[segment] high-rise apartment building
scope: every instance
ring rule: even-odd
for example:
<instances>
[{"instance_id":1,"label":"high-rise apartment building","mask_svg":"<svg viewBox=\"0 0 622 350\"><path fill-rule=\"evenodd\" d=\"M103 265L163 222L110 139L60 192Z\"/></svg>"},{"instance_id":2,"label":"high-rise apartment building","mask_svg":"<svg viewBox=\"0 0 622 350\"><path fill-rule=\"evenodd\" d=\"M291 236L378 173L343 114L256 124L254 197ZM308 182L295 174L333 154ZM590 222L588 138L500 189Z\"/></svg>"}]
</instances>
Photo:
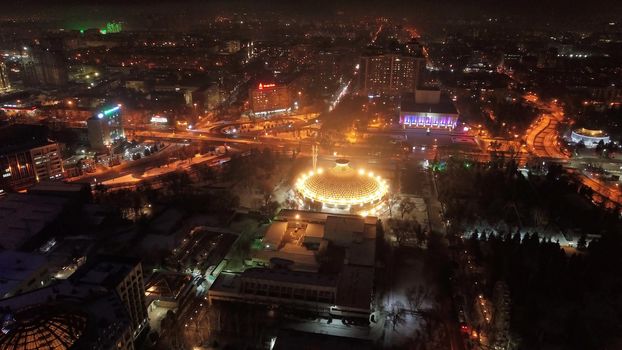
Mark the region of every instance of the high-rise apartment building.
<instances>
[{"instance_id":1,"label":"high-rise apartment building","mask_svg":"<svg viewBox=\"0 0 622 350\"><path fill-rule=\"evenodd\" d=\"M11 89L11 85L9 80L8 77L6 65L2 62L0 62L0 93L1 93L5 92Z\"/></svg>"},{"instance_id":2,"label":"high-rise apartment building","mask_svg":"<svg viewBox=\"0 0 622 350\"><path fill-rule=\"evenodd\" d=\"M61 87L66 85L68 81L68 66L66 57L63 48L62 42L58 40L54 40L32 47L24 47L23 58L22 62L24 75L23 78L25 86Z\"/></svg>"},{"instance_id":3,"label":"high-rise apartment building","mask_svg":"<svg viewBox=\"0 0 622 350\"><path fill-rule=\"evenodd\" d=\"M398 96L406 92L413 92L421 82L423 73L425 69L425 59L413 45L405 45L397 48L389 49L381 49L371 50L361 57L360 64L360 93L370 96Z\"/></svg>"}]
</instances>

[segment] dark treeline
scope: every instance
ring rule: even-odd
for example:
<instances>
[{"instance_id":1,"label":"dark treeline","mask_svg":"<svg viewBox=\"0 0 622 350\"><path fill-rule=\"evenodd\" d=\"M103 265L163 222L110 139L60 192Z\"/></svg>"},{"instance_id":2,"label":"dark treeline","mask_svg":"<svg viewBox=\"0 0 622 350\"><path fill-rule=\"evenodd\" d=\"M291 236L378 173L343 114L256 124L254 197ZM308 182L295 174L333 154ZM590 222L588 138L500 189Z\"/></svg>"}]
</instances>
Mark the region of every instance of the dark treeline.
<instances>
[{"instance_id":1,"label":"dark treeline","mask_svg":"<svg viewBox=\"0 0 622 350\"><path fill-rule=\"evenodd\" d=\"M622 239L618 209L590 203L593 193L575 178L553 164L538 175L525 177L519 173L512 161L481 164L456 159L448 162L446 168L437 174L440 196L446 206L446 217L451 220L450 233L458 235L469 230L479 219L493 223L506 222L507 230L494 235L489 232L476 232L465 242L477 264L483 267L485 285L482 291L490 297L497 282L502 281L508 285L511 299L511 331L513 342L523 349L620 349L622 345L622 276L618 271L622 263ZM563 250L558 243L544 237L542 229L550 228L564 232L576 231L584 233L578 243L580 249L573 253ZM517 229L530 226L530 232L521 237ZM586 238L589 234L595 237L588 245Z\"/></svg>"},{"instance_id":2,"label":"dark treeline","mask_svg":"<svg viewBox=\"0 0 622 350\"><path fill-rule=\"evenodd\" d=\"M512 302L511 313L511 327L522 349L619 349L622 344L622 275L618 272L622 262L622 238L616 231L604 235L600 240L591 242L583 254L567 255L557 243L541 239L535 233L522 239L516 234L503 237L491 236L486 240L470 240L468 244L471 251L486 268L489 284L488 293L492 294L492 288L496 281L505 281L509 288Z\"/></svg>"},{"instance_id":3,"label":"dark treeline","mask_svg":"<svg viewBox=\"0 0 622 350\"><path fill-rule=\"evenodd\" d=\"M583 185L580 180L571 174L566 174L560 165L548 164L546 170L538 169L539 174L531 173L527 178L518 172L516 164L513 160L498 158L488 163L476 163L452 158L447 162L446 169L436 174L439 185L439 196L445 207L445 215L453 221L451 227L456 230L483 219L492 224L500 222L516 227L537 227L543 229L555 228L565 232L571 230L582 231L587 234L595 234L607 230L615 230L619 222L617 214L620 210L619 206L604 200L595 206L591 201L595 193L589 188Z\"/></svg>"}]
</instances>

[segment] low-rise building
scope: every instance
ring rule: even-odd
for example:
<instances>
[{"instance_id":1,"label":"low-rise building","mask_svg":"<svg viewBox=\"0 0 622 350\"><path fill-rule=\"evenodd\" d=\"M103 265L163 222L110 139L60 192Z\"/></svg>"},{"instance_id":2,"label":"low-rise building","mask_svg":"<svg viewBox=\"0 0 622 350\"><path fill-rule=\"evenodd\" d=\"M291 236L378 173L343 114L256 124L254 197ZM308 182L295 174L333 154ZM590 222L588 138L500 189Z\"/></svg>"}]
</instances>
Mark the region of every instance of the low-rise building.
<instances>
[{"instance_id":1,"label":"low-rise building","mask_svg":"<svg viewBox=\"0 0 622 350\"><path fill-rule=\"evenodd\" d=\"M605 132L601 130L592 130L584 128L579 128L572 131L570 136L571 141L578 144L580 143L584 144L588 148L594 148L600 143L606 144L611 141L610 136Z\"/></svg>"},{"instance_id":2,"label":"low-rise building","mask_svg":"<svg viewBox=\"0 0 622 350\"><path fill-rule=\"evenodd\" d=\"M36 349L61 349L134 350L132 327L123 303L113 291L86 285L75 284L68 281L64 281L47 287L19 295L0 301L0 316L4 322L0 338L0 348L17 350Z\"/></svg>"},{"instance_id":3,"label":"low-rise building","mask_svg":"<svg viewBox=\"0 0 622 350\"><path fill-rule=\"evenodd\" d=\"M55 224L60 218L63 213L68 207L70 200L62 197L28 194L20 194L10 193L0 201L0 246L5 249L10 249L14 250L21 249L26 245L30 245L31 248L36 247L46 239L46 237L52 235Z\"/></svg>"},{"instance_id":4,"label":"low-rise building","mask_svg":"<svg viewBox=\"0 0 622 350\"><path fill-rule=\"evenodd\" d=\"M49 281L48 274L48 262L44 256L37 254L9 250L5 250L0 253L0 299L9 297L32 290L40 288Z\"/></svg>"},{"instance_id":5,"label":"low-rise building","mask_svg":"<svg viewBox=\"0 0 622 350\"><path fill-rule=\"evenodd\" d=\"M253 252L250 257L255 267L247 269L240 273L221 273L208 292L210 302L218 301L251 303L272 305L279 304L287 307L301 309L327 316L368 318L372 310L374 284L376 233L377 218L290 210L282 210L277 216L263 240L261 249Z\"/></svg>"},{"instance_id":6,"label":"low-rise building","mask_svg":"<svg viewBox=\"0 0 622 350\"><path fill-rule=\"evenodd\" d=\"M401 99L400 103L399 118L399 124L404 128L440 128L453 129L457 124L459 114L449 97L441 94L440 90L436 89L428 90L416 90L414 94L404 94Z\"/></svg>"},{"instance_id":7,"label":"low-rise building","mask_svg":"<svg viewBox=\"0 0 622 350\"><path fill-rule=\"evenodd\" d=\"M43 180L58 180L62 178L63 174L62 162L59 145L47 139L47 131L43 128L24 125L17 125L4 128L0 131L1 144L0 149L0 192L21 191Z\"/></svg>"}]
</instances>

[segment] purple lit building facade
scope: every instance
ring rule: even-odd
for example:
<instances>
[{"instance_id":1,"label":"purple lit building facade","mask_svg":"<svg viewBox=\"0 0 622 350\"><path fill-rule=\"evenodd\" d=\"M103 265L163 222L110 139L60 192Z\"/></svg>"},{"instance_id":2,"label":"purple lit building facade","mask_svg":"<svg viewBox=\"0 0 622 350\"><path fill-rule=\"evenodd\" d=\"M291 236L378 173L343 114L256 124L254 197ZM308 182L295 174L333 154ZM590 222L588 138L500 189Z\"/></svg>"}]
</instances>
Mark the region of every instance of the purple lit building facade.
<instances>
[{"instance_id":1,"label":"purple lit building facade","mask_svg":"<svg viewBox=\"0 0 622 350\"><path fill-rule=\"evenodd\" d=\"M400 113L400 125L410 128L424 127L435 128L444 128L453 129L457 123L458 115L445 115L436 113L418 112Z\"/></svg>"},{"instance_id":2,"label":"purple lit building facade","mask_svg":"<svg viewBox=\"0 0 622 350\"><path fill-rule=\"evenodd\" d=\"M416 90L414 94L404 94L400 103L399 124L404 128L413 128L452 129L456 126L459 115L455 107L447 97L441 95L439 90Z\"/></svg>"}]
</instances>

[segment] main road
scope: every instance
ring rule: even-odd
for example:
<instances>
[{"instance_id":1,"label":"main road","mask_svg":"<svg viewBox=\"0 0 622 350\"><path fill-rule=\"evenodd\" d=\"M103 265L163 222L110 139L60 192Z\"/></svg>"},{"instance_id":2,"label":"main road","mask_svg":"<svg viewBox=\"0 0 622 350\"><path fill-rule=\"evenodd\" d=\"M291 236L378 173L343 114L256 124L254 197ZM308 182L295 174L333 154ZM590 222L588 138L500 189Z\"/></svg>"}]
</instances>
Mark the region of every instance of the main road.
<instances>
[{"instance_id":1,"label":"main road","mask_svg":"<svg viewBox=\"0 0 622 350\"><path fill-rule=\"evenodd\" d=\"M557 162L562 163L568 172L576 174L583 185L588 187L602 197L607 199L613 203L622 204L622 194L617 181L605 181L589 176L582 171L589 161L578 159L570 159L569 155L560 149L559 134L558 128L560 123L564 120L564 114L563 110L555 100L548 102L540 101L537 96L533 94L525 95L526 100L538 108L541 112L540 117L532 124L528 130L525 138L529 152L534 156L551 160Z\"/></svg>"}]
</instances>

